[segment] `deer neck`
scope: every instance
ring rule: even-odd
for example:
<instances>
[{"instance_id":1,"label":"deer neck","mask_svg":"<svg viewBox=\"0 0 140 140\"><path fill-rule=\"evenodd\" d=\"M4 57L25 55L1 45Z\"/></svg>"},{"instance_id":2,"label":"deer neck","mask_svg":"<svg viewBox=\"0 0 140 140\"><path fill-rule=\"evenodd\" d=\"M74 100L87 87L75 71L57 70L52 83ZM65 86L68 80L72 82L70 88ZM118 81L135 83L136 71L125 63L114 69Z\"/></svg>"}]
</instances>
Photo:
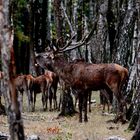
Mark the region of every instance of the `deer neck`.
<instances>
[{"instance_id":1,"label":"deer neck","mask_svg":"<svg viewBox=\"0 0 140 140\"><path fill-rule=\"evenodd\" d=\"M57 58L53 60L55 61L54 62L52 67L53 67L55 73L57 73L57 75L61 75L61 74L64 70L68 63L64 58Z\"/></svg>"}]
</instances>

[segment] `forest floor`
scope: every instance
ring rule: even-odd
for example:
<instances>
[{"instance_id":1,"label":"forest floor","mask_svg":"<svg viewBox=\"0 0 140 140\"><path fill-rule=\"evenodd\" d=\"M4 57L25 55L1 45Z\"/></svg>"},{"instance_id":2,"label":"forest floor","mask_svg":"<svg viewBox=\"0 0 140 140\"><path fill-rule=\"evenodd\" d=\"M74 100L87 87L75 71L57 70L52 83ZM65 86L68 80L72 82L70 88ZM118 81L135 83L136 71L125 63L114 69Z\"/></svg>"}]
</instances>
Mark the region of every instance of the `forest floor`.
<instances>
[{"instance_id":1,"label":"forest floor","mask_svg":"<svg viewBox=\"0 0 140 140\"><path fill-rule=\"evenodd\" d=\"M96 100L96 103L92 104L92 111L90 114L88 111L88 117L89 121L86 123L79 123L78 120L78 114L72 117L63 117L58 119L57 117L59 113L58 111L53 111L51 112L47 111L45 112L41 111L42 106L41 101L40 95L37 95L36 111L34 112L26 112L26 106L24 102L24 113L21 114L23 118L25 135L29 136L30 135L35 135L39 136L40 140L106 140L108 137L113 136L117 136L123 138L125 139L123 140L130 140L134 132L133 131L129 131L127 130L128 126L128 123L124 124L118 123L116 124L110 121L114 119L114 115L110 114L103 115L102 112L102 108L100 104L99 103L99 95L98 93L94 94L93 92L92 97L92 98ZM8 128L7 117L1 115L0 118L0 132L3 132L8 133Z\"/></svg>"}]
</instances>

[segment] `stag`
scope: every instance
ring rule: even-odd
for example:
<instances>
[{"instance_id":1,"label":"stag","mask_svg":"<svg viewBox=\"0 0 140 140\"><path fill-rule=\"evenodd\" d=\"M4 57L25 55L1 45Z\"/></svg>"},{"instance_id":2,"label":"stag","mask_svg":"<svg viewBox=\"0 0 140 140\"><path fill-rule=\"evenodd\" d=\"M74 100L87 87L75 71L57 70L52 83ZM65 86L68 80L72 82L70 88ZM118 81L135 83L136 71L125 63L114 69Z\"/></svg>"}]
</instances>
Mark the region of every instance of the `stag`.
<instances>
[{"instance_id":1,"label":"stag","mask_svg":"<svg viewBox=\"0 0 140 140\"><path fill-rule=\"evenodd\" d=\"M117 64L112 63L110 64L99 64L79 63L69 63L62 58L62 56L55 55L51 52L47 53L44 54L46 55L40 54L36 57L37 61L43 65L47 68L51 67L59 76L65 83L67 88L68 87L72 87L75 91L76 89L79 100L79 110L80 114L79 117L79 121L82 122L82 108L84 104L84 121L86 122L88 121L87 114L87 104L88 92L94 90L92 91L98 90L105 89L108 93L113 92L115 97L118 101L119 111L120 114L123 114L123 105L125 101L124 100L123 95L121 92L121 88L125 82L128 76L128 70L125 68Z\"/></svg>"},{"instance_id":2,"label":"stag","mask_svg":"<svg viewBox=\"0 0 140 140\"><path fill-rule=\"evenodd\" d=\"M56 50L49 50L43 53L39 54L35 53L36 57L36 61L43 67L48 69L54 71L65 84L65 88L69 90L70 88L75 89L79 100L79 122L82 122L82 111L84 111L84 120L86 122L88 121L87 114L87 104L88 94L89 92L104 89L106 90L108 94L112 94L113 93L116 98L118 102L118 108L116 121L119 117L123 121L124 110L123 107L125 104L124 98L121 89L123 85L126 81L128 77L128 70L125 68L119 65L114 63L98 64L92 64L84 62L81 63L69 62L65 59L63 54L62 53L66 52L81 46L88 43L89 40L96 26L96 24L95 24L92 31L87 35L89 36L84 36L83 39L78 42L74 44L73 45L73 41L72 41L75 36L74 34L72 37L64 47ZM84 110L83 109L84 106Z\"/></svg>"}]
</instances>

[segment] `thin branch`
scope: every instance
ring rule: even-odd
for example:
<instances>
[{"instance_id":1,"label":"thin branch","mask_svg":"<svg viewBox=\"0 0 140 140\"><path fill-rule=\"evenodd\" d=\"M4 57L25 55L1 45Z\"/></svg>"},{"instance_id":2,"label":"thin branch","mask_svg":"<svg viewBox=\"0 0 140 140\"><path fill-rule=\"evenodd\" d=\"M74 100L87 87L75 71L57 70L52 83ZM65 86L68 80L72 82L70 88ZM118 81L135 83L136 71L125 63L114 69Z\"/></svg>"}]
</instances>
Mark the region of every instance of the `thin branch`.
<instances>
[{"instance_id":1,"label":"thin branch","mask_svg":"<svg viewBox=\"0 0 140 140\"><path fill-rule=\"evenodd\" d=\"M72 35L76 33L75 32L72 26L72 24L71 24L66 12L65 8L64 7L63 2L61 2L61 8L62 8L67 21L69 26L72 33Z\"/></svg>"},{"instance_id":2,"label":"thin branch","mask_svg":"<svg viewBox=\"0 0 140 140\"><path fill-rule=\"evenodd\" d=\"M58 52L62 53L60 52L64 52L72 50L81 46L88 43L89 45L89 42L96 28L97 22L97 20L95 20L93 27L89 34L84 36L82 39L74 44L72 44L72 37L70 40L63 48L58 51ZM73 46L75 47L70 47Z\"/></svg>"}]
</instances>

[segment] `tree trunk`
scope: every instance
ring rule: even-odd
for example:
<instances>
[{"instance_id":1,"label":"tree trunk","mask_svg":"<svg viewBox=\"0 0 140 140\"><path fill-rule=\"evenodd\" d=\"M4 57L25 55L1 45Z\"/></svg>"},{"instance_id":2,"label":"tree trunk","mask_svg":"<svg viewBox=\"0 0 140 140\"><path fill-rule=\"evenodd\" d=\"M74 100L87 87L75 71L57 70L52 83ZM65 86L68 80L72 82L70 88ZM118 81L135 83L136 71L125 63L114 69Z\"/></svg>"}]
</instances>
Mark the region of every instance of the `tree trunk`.
<instances>
[{"instance_id":1,"label":"tree trunk","mask_svg":"<svg viewBox=\"0 0 140 140\"><path fill-rule=\"evenodd\" d=\"M65 86L62 94L62 101L61 114L60 112L59 116L72 116L76 113L77 113L75 110L73 102L73 98L71 94L70 88L66 88L65 90Z\"/></svg>"},{"instance_id":2,"label":"tree trunk","mask_svg":"<svg viewBox=\"0 0 140 140\"><path fill-rule=\"evenodd\" d=\"M61 36L62 38L63 33L63 31L62 33L63 29L62 26L63 28L62 19L61 6L61 0L55 0L54 3L54 10L55 16L56 20L55 18L56 22L56 30L57 36L56 36L58 40ZM59 47L62 47L63 45L63 43L64 42L60 43L62 46Z\"/></svg>"},{"instance_id":3,"label":"tree trunk","mask_svg":"<svg viewBox=\"0 0 140 140\"><path fill-rule=\"evenodd\" d=\"M139 32L140 26L140 2L138 1L137 0L137 4L136 6L138 14L138 18L136 19L138 19L137 24L138 27L137 30L138 28L137 32L138 30L137 34L138 32L137 40L138 38L137 43L137 49L138 47L137 52L137 62L136 60L137 66L137 77L136 75L137 79L137 87L135 99L134 106L135 107L133 112L136 114L137 119L133 121L131 121L132 124L136 123L137 124L135 130L135 132L132 138L132 140L139 140L140 138L140 30ZM134 119L134 116L132 116L132 119Z\"/></svg>"},{"instance_id":4,"label":"tree trunk","mask_svg":"<svg viewBox=\"0 0 140 140\"><path fill-rule=\"evenodd\" d=\"M139 117L135 131L135 132L131 140L140 140L140 114Z\"/></svg>"},{"instance_id":5,"label":"tree trunk","mask_svg":"<svg viewBox=\"0 0 140 140\"><path fill-rule=\"evenodd\" d=\"M30 48L29 55L30 53L29 62L29 73L33 75L34 76L38 75L36 74L35 65L34 49L34 5L33 0L31 0L30 3L30 7L29 11L30 15L30 28L29 26L30 34Z\"/></svg>"},{"instance_id":6,"label":"tree trunk","mask_svg":"<svg viewBox=\"0 0 140 140\"><path fill-rule=\"evenodd\" d=\"M6 105L6 112L8 116L9 129L11 138L9 139L14 140L24 140L24 135L23 122L21 118L21 113L19 107L19 103L17 99L17 94L13 80L14 80L16 72L14 57L13 42L13 31L11 30L10 23L9 8L9 4L10 4L8 0L7 1L3 0L4 1L0 1L0 5L1 9L0 14L0 40L1 52L2 66L2 70L4 73L4 75L2 85L2 94L4 97Z\"/></svg>"},{"instance_id":7,"label":"tree trunk","mask_svg":"<svg viewBox=\"0 0 140 140\"><path fill-rule=\"evenodd\" d=\"M46 46L47 32L50 32L46 29L49 29L47 27L48 23L47 25L48 21L47 22L48 17L47 19L48 11L48 0L43 0L42 5L42 24L41 29L42 27L41 32L42 39L41 37L42 41L42 51L45 51L45 48L48 46Z\"/></svg>"}]
</instances>

